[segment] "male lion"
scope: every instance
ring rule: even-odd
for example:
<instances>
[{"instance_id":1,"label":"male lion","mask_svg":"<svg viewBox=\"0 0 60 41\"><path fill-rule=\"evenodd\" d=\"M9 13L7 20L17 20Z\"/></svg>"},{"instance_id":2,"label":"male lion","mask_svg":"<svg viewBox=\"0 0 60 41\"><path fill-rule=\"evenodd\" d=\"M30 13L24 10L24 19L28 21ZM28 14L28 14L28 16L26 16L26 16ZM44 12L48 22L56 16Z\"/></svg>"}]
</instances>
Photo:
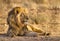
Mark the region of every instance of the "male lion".
<instances>
[{"instance_id":1,"label":"male lion","mask_svg":"<svg viewBox=\"0 0 60 41\"><path fill-rule=\"evenodd\" d=\"M45 35L45 33L40 29L36 27L34 27L28 24L27 24L28 23L27 20L28 20L27 14L28 12L27 12L27 9L21 7L16 7L11 10L8 15L7 22L9 24L9 28L7 34L8 34L8 36L11 36L12 37L20 35L21 37L22 35L30 36L31 35L31 36L37 36L38 34L37 33L42 33L42 35ZM35 32L37 32L35 33ZM27 22L27 23L26 22Z\"/></svg>"},{"instance_id":2,"label":"male lion","mask_svg":"<svg viewBox=\"0 0 60 41\"><path fill-rule=\"evenodd\" d=\"M9 28L7 33L8 35L13 37L14 36L20 35L24 35L25 31L22 29L26 29L23 27L27 26L23 23L28 20L28 16L27 18L26 13L27 13L25 8L20 7L16 7L14 8L10 11L8 15L7 22L9 24Z\"/></svg>"}]
</instances>

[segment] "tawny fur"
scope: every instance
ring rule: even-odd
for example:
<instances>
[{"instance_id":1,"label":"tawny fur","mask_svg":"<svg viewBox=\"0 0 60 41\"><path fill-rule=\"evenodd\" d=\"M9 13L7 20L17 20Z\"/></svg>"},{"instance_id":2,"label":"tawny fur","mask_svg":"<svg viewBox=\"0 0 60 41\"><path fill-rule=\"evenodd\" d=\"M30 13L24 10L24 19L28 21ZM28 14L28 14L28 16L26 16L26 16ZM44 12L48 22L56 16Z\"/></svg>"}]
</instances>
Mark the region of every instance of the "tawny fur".
<instances>
[{"instance_id":1,"label":"tawny fur","mask_svg":"<svg viewBox=\"0 0 60 41\"><path fill-rule=\"evenodd\" d=\"M22 35L30 36L31 35L31 36L35 36L35 35L38 36L38 34L37 33L42 33L43 36L45 34L40 28L34 27L32 25L29 25L29 24L25 24L27 21L28 20L27 14L28 14L27 9L21 7L16 7L11 10L8 15L7 22L9 24L9 28L7 33L9 36L14 37L15 36L21 35L22 36ZM35 32L36 32L36 35ZM31 32L33 32L31 33ZM28 34L30 34L28 35ZM33 34L33 35L32 35Z\"/></svg>"},{"instance_id":2,"label":"tawny fur","mask_svg":"<svg viewBox=\"0 0 60 41\"><path fill-rule=\"evenodd\" d=\"M27 20L27 16L25 16L26 14L26 12L24 8L18 7L14 7L16 8L12 8L14 9L10 11L8 15L7 22L9 25L9 29L7 33L9 36L17 36L19 34L20 35L24 35L25 31L24 33L24 30L22 30L25 25L24 23L24 19Z\"/></svg>"}]
</instances>

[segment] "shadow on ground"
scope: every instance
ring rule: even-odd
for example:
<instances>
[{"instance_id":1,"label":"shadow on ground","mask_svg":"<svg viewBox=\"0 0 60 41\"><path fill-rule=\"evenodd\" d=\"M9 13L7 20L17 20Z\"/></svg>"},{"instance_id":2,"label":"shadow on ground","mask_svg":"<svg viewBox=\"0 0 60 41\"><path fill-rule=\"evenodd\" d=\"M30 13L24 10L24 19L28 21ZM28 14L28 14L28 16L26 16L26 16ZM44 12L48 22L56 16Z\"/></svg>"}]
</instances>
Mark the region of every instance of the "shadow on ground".
<instances>
[{"instance_id":1,"label":"shadow on ground","mask_svg":"<svg viewBox=\"0 0 60 41\"><path fill-rule=\"evenodd\" d=\"M5 35L0 35L0 41L60 41L60 37L58 36L45 36L35 37L31 37L19 36L13 37L9 37Z\"/></svg>"}]
</instances>

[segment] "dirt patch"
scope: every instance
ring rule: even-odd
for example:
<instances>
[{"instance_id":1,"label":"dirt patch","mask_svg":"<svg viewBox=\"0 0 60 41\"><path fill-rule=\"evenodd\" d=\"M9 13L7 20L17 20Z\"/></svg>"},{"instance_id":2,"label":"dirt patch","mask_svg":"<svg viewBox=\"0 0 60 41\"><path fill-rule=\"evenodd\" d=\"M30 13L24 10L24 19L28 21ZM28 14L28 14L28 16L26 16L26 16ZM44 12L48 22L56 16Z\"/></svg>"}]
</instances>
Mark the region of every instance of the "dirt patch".
<instances>
[{"instance_id":1,"label":"dirt patch","mask_svg":"<svg viewBox=\"0 0 60 41\"><path fill-rule=\"evenodd\" d=\"M55 36L51 37L46 36L34 37L23 37L19 36L18 38L18 36L11 38L12 37L8 37L4 36L6 37L1 36L0 39L0 41L60 41L60 37Z\"/></svg>"}]
</instances>

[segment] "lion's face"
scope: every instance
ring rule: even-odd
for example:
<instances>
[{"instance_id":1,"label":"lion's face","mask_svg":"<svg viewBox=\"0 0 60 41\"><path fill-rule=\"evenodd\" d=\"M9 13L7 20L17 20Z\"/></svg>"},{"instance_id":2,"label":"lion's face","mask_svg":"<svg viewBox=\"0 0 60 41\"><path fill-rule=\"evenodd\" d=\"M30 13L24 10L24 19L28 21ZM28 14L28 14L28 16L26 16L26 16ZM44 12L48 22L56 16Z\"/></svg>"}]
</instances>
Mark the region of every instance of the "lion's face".
<instances>
[{"instance_id":1,"label":"lion's face","mask_svg":"<svg viewBox=\"0 0 60 41\"><path fill-rule=\"evenodd\" d=\"M19 7L17 7L14 9L15 15L20 16L20 19L22 23L27 22L28 19L27 14L28 13L27 9Z\"/></svg>"},{"instance_id":2,"label":"lion's face","mask_svg":"<svg viewBox=\"0 0 60 41\"><path fill-rule=\"evenodd\" d=\"M20 16L21 23L22 21L23 23L28 21L28 17L22 13Z\"/></svg>"}]
</instances>

